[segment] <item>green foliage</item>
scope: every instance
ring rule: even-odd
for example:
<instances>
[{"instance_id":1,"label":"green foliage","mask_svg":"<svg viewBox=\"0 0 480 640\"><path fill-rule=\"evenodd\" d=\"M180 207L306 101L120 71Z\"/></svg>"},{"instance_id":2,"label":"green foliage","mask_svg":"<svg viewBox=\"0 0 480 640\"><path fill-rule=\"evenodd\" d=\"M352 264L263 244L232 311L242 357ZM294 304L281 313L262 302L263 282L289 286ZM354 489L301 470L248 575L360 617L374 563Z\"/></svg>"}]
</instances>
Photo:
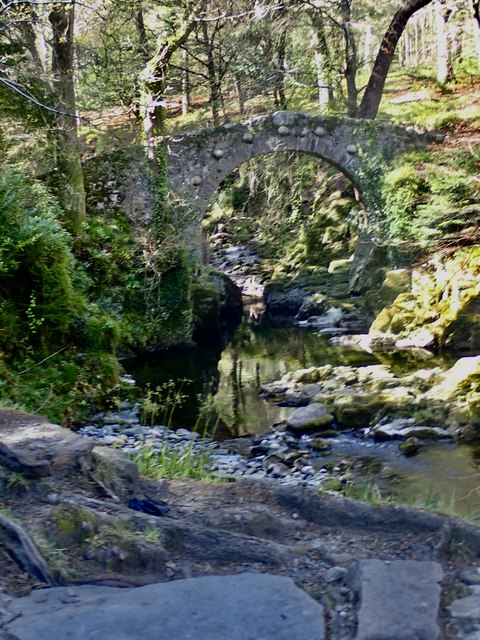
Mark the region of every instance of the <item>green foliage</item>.
<instances>
[{"instance_id":1,"label":"green foliage","mask_svg":"<svg viewBox=\"0 0 480 640\"><path fill-rule=\"evenodd\" d=\"M160 327L162 339L166 343L174 344L176 342L180 342L190 335L191 327L191 312L190 295L191 273L190 267L187 263L187 258L183 256L181 264L163 273L159 284L158 301L158 306L160 318Z\"/></svg>"},{"instance_id":2,"label":"green foliage","mask_svg":"<svg viewBox=\"0 0 480 640\"><path fill-rule=\"evenodd\" d=\"M412 79L407 79L409 91L420 91L423 99L415 99L403 102L384 101L382 105L382 111L393 117L395 122L402 125L406 122L412 123L430 130L438 130L447 133L467 127L474 127L480 124L480 111L477 105L473 102L470 94L462 91L438 94L435 85L435 81L423 76L412 87ZM390 84L396 81L397 85L403 82L401 78L390 80Z\"/></svg>"},{"instance_id":3,"label":"green foliage","mask_svg":"<svg viewBox=\"0 0 480 640\"><path fill-rule=\"evenodd\" d=\"M154 222L147 229L134 224L128 218L124 207L112 197L112 192L117 193L126 187L132 161L142 164L143 158L129 152L114 152L94 159L86 164L88 219L77 253L83 268L85 284L90 299L96 300L88 306L89 315L81 328L84 343L100 348L117 349L124 353L188 342L191 334L190 315L190 283L192 267L183 250L183 231L189 218L180 206L166 200L164 172L160 171L151 179L155 200ZM159 149L159 161L165 156Z\"/></svg>"},{"instance_id":4,"label":"green foliage","mask_svg":"<svg viewBox=\"0 0 480 640\"><path fill-rule=\"evenodd\" d=\"M45 188L39 183L29 179L17 172L7 170L0 177L0 315L2 319L0 334L0 347L6 354L19 355L27 353L30 348L45 349L60 345L68 334L74 319L81 310L84 300L74 287L75 265L70 246L70 237L57 220L59 209Z\"/></svg>"},{"instance_id":5,"label":"green foliage","mask_svg":"<svg viewBox=\"0 0 480 640\"><path fill-rule=\"evenodd\" d=\"M81 355L67 354L58 355L43 363L28 359L15 367L0 367L0 404L34 413L38 413L55 423L70 425L86 420L93 411L100 407L109 407L117 404L120 391L119 383L120 367L116 358L110 354L96 351Z\"/></svg>"},{"instance_id":6,"label":"green foliage","mask_svg":"<svg viewBox=\"0 0 480 640\"><path fill-rule=\"evenodd\" d=\"M183 386L191 380L186 379L175 381L171 380L159 385L153 390L148 384L141 402L141 421L143 425L149 424L152 426L158 422L165 426L171 427L175 410L182 406L188 395L182 392Z\"/></svg>"},{"instance_id":7,"label":"green foliage","mask_svg":"<svg viewBox=\"0 0 480 640\"><path fill-rule=\"evenodd\" d=\"M384 190L385 208L385 233L392 238L430 242L443 237L447 234L458 234L475 228L480 221L480 184L476 175L472 174L470 166L463 162L460 155L450 158L444 155L414 154L405 155L401 165L386 175Z\"/></svg>"},{"instance_id":8,"label":"green foliage","mask_svg":"<svg viewBox=\"0 0 480 640\"><path fill-rule=\"evenodd\" d=\"M428 192L429 188L424 178L417 173L414 166L408 165L403 165L387 175L385 181L385 195L386 207L385 207L388 229L388 235L407 239L409 235L415 213L420 203L425 200L425 196Z\"/></svg>"},{"instance_id":9,"label":"green foliage","mask_svg":"<svg viewBox=\"0 0 480 640\"><path fill-rule=\"evenodd\" d=\"M211 462L211 454L206 450L200 450L192 441L182 447L177 449L172 448L168 442L165 442L160 449L153 449L148 447L144 447L137 453L133 457L139 469L140 474L154 479L165 478L177 478L181 477L199 480L213 480L215 476L209 469Z\"/></svg>"}]
</instances>

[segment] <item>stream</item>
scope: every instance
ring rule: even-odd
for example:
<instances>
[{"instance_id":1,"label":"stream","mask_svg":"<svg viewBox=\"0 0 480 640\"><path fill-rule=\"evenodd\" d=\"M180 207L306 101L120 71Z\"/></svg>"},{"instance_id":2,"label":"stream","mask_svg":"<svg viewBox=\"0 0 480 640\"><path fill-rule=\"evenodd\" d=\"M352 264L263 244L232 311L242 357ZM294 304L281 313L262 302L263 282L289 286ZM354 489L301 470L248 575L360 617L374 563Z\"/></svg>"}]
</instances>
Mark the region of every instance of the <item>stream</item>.
<instances>
[{"instance_id":1,"label":"stream","mask_svg":"<svg viewBox=\"0 0 480 640\"><path fill-rule=\"evenodd\" d=\"M279 379L284 373L297 369L327 364L360 366L374 364L388 364L397 375L421 368L439 366L446 368L452 364L452 359L436 357L425 362L419 361L407 352L375 355L356 349L329 345L327 336L305 328L258 321L262 314L254 314L248 306L244 319L223 349L217 344L203 344L194 349L175 350L146 356L123 363L144 393L155 392L158 403L166 400L167 409L158 421L176 428L181 427L212 433L219 440L271 432L271 426L284 420L294 408L275 404L258 396L259 385ZM406 457L400 453L396 441L380 443L364 438L358 430L341 432L331 439L331 452L324 458L332 469L355 478L361 492L367 493L378 487L384 495L392 495L407 503L437 507L471 517L480 514L480 447L442 442L427 444L415 457ZM181 396L173 398L172 389Z\"/></svg>"}]
</instances>

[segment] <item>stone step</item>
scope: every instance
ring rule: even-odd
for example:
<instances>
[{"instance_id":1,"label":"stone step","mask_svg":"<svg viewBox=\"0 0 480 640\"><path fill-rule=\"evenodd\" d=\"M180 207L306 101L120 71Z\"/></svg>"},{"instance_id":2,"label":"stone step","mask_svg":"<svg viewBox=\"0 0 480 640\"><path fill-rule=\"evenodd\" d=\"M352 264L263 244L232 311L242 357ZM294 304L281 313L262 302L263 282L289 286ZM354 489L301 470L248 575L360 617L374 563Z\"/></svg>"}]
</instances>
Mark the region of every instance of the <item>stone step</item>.
<instances>
[{"instance_id":1,"label":"stone step","mask_svg":"<svg viewBox=\"0 0 480 640\"><path fill-rule=\"evenodd\" d=\"M15 599L0 597L0 637L13 637L17 640L51 640L55 638L73 640L131 639L158 640L325 640L325 628L323 607L295 585L291 579L272 575L243 573L229 576L212 576L159 583L133 589L123 589L97 586L65 587L35 591L25 597Z\"/></svg>"},{"instance_id":2,"label":"stone step","mask_svg":"<svg viewBox=\"0 0 480 640\"><path fill-rule=\"evenodd\" d=\"M437 640L441 634L437 621L439 609L441 588L440 584L443 574L441 565L435 562L407 561L397 560L388 562L376 559L358 561L352 569L349 578L350 585L359 593L359 605L356 640Z\"/></svg>"}]
</instances>

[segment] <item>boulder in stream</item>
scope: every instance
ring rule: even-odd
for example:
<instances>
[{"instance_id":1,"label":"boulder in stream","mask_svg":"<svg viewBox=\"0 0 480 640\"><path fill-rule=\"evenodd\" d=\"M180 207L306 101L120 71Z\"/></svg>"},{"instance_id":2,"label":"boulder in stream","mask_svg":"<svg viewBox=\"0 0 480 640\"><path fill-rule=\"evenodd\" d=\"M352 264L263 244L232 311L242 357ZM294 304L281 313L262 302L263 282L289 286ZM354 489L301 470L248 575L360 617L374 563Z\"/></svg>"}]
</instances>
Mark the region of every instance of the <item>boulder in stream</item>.
<instances>
[{"instance_id":1,"label":"boulder in stream","mask_svg":"<svg viewBox=\"0 0 480 640\"><path fill-rule=\"evenodd\" d=\"M307 406L297 409L288 416L286 423L288 429L296 432L313 431L327 429L330 427L334 420L333 415L328 412L322 404L315 402Z\"/></svg>"}]
</instances>

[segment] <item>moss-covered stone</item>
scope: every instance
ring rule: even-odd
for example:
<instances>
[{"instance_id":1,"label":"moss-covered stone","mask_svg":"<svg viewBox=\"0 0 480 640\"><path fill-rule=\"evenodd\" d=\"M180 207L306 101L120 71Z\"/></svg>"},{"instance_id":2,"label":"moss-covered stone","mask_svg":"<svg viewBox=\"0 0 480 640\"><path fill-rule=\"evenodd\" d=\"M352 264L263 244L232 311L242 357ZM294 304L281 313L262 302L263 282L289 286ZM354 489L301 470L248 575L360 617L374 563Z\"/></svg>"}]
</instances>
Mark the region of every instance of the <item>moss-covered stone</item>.
<instances>
[{"instance_id":1,"label":"moss-covered stone","mask_svg":"<svg viewBox=\"0 0 480 640\"><path fill-rule=\"evenodd\" d=\"M97 446L92 450L93 466L91 473L94 480L115 498L126 499L133 497L138 493L140 484L138 469L134 461L127 458L126 454L110 447L101 447Z\"/></svg>"},{"instance_id":2,"label":"moss-covered stone","mask_svg":"<svg viewBox=\"0 0 480 640\"><path fill-rule=\"evenodd\" d=\"M343 427L360 427L373 423L378 415L391 415L397 416L406 415L416 406L415 396L410 389L399 386L390 389L386 389L382 391L364 392L358 390L350 392L346 390L334 400L332 411L338 424Z\"/></svg>"},{"instance_id":3,"label":"moss-covered stone","mask_svg":"<svg viewBox=\"0 0 480 640\"><path fill-rule=\"evenodd\" d=\"M474 247L457 252L451 256L436 255L424 266L412 269L411 290L397 295L393 301L382 309L369 329L371 334L388 334L402 339L416 333L423 327L427 327L434 340L440 345L459 350L478 350L480 346L480 247ZM379 292L375 297L370 294L371 299L381 300ZM394 285L387 296L395 293Z\"/></svg>"},{"instance_id":4,"label":"moss-covered stone","mask_svg":"<svg viewBox=\"0 0 480 640\"><path fill-rule=\"evenodd\" d=\"M310 444L311 449L317 452L323 453L327 453L331 451L332 445L328 440L321 438L314 438Z\"/></svg>"},{"instance_id":5,"label":"moss-covered stone","mask_svg":"<svg viewBox=\"0 0 480 640\"><path fill-rule=\"evenodd\" d=\"M412 436L403 442L399 445L399 449L405 456L409 457L414 455L419 452L420 446L420 440L416 437Z\"/></svg>"},{"instance_id":6,"label":"moss-covered stone","mask_svg":"<svg viewBox=\"0 0 480 640\"><path fill-rule=\"evenodd\" d=\"M67 548L84 543L96 530L97 526L97 522L95 516L88 510L78 506L65 504L58 507L53 514L54 525L55 529L54 534L59 548Z\"/></svg>"}]
</instances>

